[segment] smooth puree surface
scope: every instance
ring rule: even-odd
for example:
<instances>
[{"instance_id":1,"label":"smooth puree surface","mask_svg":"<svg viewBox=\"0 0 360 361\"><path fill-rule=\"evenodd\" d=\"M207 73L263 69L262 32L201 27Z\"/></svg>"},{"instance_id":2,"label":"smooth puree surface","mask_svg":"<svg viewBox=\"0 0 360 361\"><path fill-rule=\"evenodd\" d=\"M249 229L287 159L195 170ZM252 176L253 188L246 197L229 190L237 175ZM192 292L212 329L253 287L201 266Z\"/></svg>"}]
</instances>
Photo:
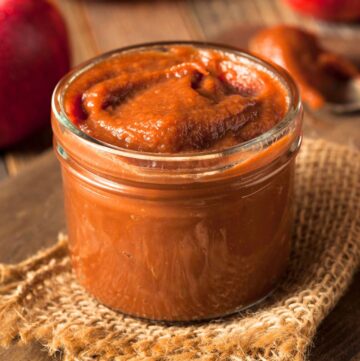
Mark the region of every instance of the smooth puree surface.
<instances>
[{"instance_id":1,"label":"smooth puree surface","mask_svg":"<svg viewBox=\"0 0 360 361\"><path fill-rule=\"evenodd\" d=\"M84 132L96 139L119 147L137 151L159 153L174 153L224 149L253 138L269 130L283 118L287 110L286 92L282 84L274 79L266 71L245 62L235 61L221 51L202 49L183 45L165 46L158 50L146 50L127 53L113 56L95 65L72 82L67 90L65 98L65 109L72 122Z\"/></svg>"}]
</instances>

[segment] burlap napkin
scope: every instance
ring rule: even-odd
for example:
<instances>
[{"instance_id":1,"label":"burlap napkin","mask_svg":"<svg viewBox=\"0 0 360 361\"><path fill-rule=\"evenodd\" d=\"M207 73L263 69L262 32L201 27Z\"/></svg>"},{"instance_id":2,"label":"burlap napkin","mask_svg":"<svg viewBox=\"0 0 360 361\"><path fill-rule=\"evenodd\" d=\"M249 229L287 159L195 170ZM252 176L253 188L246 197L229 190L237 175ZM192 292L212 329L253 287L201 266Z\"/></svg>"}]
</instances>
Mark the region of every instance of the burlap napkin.
<instances>
[{"instance_id":1,"label":"burlap napkin","mask_svg":"<svg viewBox=\"0 0 360 361\"><path fill-rule=\"evenodd\" d=\"M17 265L0 265L0 343L5 347L16 340L25 343L39 339L52 353L61 348L65 360L95 360L114 361L133 360L162 361L199 360L203 361L278 360L302 360L318 326L345 291L360 260L360 153L324 142L306 140L298 157L296 192L296 218L293 236L293 249L290 266L287 275L276 292L256 309L227 318L208 323L172 326L146 322L122 315L99 304L77 284L71 271L69 258L66 249L66 237L61 237L58 244Z\"/></svg>"}]
</instances>

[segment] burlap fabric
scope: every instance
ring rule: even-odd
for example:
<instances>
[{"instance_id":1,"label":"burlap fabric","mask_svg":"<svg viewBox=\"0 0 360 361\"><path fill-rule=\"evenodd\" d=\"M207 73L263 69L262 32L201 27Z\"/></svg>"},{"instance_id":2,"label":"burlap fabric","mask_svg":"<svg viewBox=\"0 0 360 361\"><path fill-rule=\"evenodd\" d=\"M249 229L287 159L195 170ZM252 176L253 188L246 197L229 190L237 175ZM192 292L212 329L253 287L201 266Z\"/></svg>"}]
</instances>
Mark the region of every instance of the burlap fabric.
<instances>
[{"instance_id":1,"label":"burlap fabric","mask_svg":"<svg viewBox=\"0 0 360 361\"><path fill-rule=\"evenodd\" d=\"M271 360L301 360L306 358L306 352L317 327L347 288L360 259L360 154L343 147L332 145L322 141L306 140L298 159L296 193L296 219L293 237L293 249L290 266L286 277L273 295L258 307L247 312L209 323L171 326L146 322L122 315L106 308L95 301L77 284L71 271L65 237L60 237L59 243L53 248L46 250L18 265L2 265L0 272L0 342L5 347L16 340L25 343L39 339L51 353L61 349L65 360L90 360L121 361L126 360L169 361L192 360L210 361Z\"/></svg>"}]
</instances>

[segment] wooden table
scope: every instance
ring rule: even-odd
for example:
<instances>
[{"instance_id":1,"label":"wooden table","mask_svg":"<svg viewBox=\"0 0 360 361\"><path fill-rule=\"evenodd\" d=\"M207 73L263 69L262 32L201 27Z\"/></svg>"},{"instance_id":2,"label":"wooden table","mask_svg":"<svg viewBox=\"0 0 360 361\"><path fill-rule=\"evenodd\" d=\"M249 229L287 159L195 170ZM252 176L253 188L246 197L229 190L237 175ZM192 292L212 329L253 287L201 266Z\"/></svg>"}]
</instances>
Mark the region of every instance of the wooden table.
<instances>
[{"instance_id":1,"label":"wooden table","mask_svg":"<svg viewBox=\"0 0 360 361\"><path fill-rule=\"evenodd\" d=\"M302 17L294 13L279 0L145 0L141 1L101 0L54 0L61 9L67 20L72 44L74 65L101 52L135 43L159 40L192 39L221 41L246 48L247 39L257 27L283 22L300 25L318 32L326 45L360 62L360 25L332 25L318 22L312 19ZM63 227L63 213L61 205L52 213L52 206L61 203L60 179L57 166L52 154L47 150L51 144L51 129L46 129L35 136L10 150L0 153L0 186L0 228L0 261L14 262L23 258L42 246L54 241L54 229ZM332 313L320 327L310 359L320 361L360 361L360 273L347 294ZM306 113L304 126L306 136L322 137L360 150L360 117L334 118L327 115L313 115ZM0 361L35 360L51 360L37 343L26 347L15 346L8 350L0 350ZM39 224L29 223L29 219L37 219ZM46 224L53 225L49 229Z\"/></svg>"}]
</instances>

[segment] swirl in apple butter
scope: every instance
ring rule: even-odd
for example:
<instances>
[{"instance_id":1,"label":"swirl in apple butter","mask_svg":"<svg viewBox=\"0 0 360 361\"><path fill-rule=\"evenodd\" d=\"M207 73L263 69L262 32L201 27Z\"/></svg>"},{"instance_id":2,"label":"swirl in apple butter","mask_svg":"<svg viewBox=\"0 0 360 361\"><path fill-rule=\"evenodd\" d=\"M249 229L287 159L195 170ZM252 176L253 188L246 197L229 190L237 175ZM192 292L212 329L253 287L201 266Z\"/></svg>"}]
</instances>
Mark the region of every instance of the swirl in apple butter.
<instances>
[{"instance_id":1,"label":"swirl in apple butter","mask_svg":"<svg viewBox=\"0 0 360 361\"><path fill-rule=\"evenodd\" d=\"M109 144L137 151L159 153L175 153L227 148L255 137L267 131L282 119L287 109L286 96L282 85L265 72L248 64L232 61L224 53L213 50L200 50L190 46L164 47L164 51L149 50L115 56L98 64L83 74L70 86L66 96L66 109L73 122L83 131L92 137Z\"/></svg>"}]
</instances>

